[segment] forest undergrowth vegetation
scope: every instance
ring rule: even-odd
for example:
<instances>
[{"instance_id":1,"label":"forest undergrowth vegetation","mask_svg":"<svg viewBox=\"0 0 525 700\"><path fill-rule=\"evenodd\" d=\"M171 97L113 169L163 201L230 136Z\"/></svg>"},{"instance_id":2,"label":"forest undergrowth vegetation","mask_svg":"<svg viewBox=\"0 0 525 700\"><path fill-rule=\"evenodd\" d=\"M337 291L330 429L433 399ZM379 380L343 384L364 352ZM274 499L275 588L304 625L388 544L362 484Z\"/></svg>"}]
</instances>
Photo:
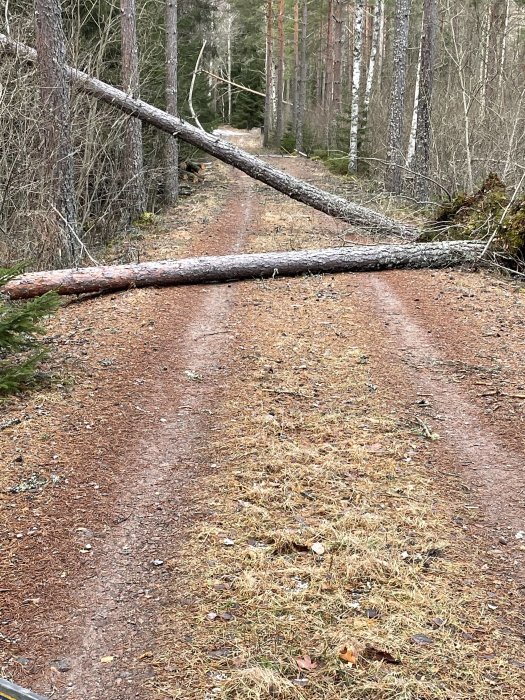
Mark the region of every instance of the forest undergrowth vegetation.
<instances>
[{"instance_id":1,"label":"forest undergrowth vegetation","mask_svg":"<svg viewBox=\"0 0 525 700\"><path fill-rule=\"evenodd\" d=\"M522 272L525 270L525 194L518 188L510 190L496 173L489 173L479 188L471 193L461 192L448 201L441 203L422 235L420 240L486 240L495 258L508 267L512 267Z\"/></svg>"},{"instance_id":2,"label":"forest undergrowth vegetation","mask_svg":"<svg viewBox=\"0 0 525 700\"><path fill-rule=\"evenodd\" d=\"M0 397L28 388L36 383L38 367L48 353L37 337L45 334L44 319L55 312L59 308L61 301L58 294L52 292L26 302L11 302L0 297ZM0 287L21 272L20 267L9 269L0 269Z\"/></svg>"}]
</instances>

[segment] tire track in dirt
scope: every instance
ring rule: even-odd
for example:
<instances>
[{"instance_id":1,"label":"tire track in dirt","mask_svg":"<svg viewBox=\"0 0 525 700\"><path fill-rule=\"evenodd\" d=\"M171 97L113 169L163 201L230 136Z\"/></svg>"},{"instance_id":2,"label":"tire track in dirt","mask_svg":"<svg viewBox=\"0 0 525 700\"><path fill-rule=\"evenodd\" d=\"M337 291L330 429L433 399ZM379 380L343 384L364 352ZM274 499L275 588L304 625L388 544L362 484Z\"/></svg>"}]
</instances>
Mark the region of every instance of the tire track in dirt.
<instances>
[{"instance_id":1,"label":"tire track in dirt","mask_svg":"<svg viewBox=\"0 0 525 700\"><path fill-rule=\"evenodd\" d=\"M61 453L62 461L73 464L81 458L89 489L80 493L72 483L66 495L64 534L54 534L56 567L66 567L66 559L75 570L67 577L67 588L53 586L54 573L39 567L38 576L44 587L37 620L31 618L31 609L15 599L20 615L16 622L21 644L17 651L30 661L15 678L50 697L83 700L109 697L118 700L148 696L145 684L154 675L148 664L150 650L155 644L155 632L168 605L174 602L166 598L177 577L177 548L187 529L209 510L200 484L212 468L207 457L208 437L214 432L213 415L228 373L228 348L236 331L231 316L235 288L230 285L209 286L128 292L141 295L141 318L154 319L155 336L150 352L137 340L127 356L127 365L97 392L97 429L90 446L82 432L73 434ZM219 221L211 221L200 240L193 242L191 254L217 254L240 251L254 216L253 194L248 176L236 173L227 179L230 189ZM78 562L71 562L71 538L85 543L76 548ZM107 298L89 301L103 315ZM109 468L116 475L108 489L103 474ZM91 502L101 524L87 518ZM118 399L128 405L125 415L115 407ZM20 591L26 590L29 583L21 581ZM85 520L89 527L72 527ZM98 494L104 497L101 507Z\"/></svg>"},{"instance_id":2,"label":"tire track in dirt","mask_svg":"<svg viewBox=\"0 0 525 700\"><path fill-rule=\"evenodd\" d=\"M195 485L211 467L203 463L214 401L218 400L219 383L224 372L223 359L234 332L230 317L235 289L228 284L178 290L165 290L171 302L192 311L189 319L163 328L162 351L156 358L158 369L177 358L177 370L169 378L159 369L141 407L145 414L162 416L157 428L144 430L121 456L123 462L129 461L132 477L126 485L120 505L121 520L105 544L98 562L99 574L90 590L82 590L82 597L89 598L91 610L83 620L70 620L73 627L81 630L69 655L72 659L65 696L77 700L91 700L106 697L111 687L112 697L120 700L139 697L141 683L151 676L151 671L136 665L136 659L148 659L147 640L154 643L155 630L161 622L163 608L167 606L168 581L177 575L177 541L184 536L184 527L206 507L195 494ZM215 233L221 247L235 253L241 248L253 215L250 185L246 176L237 173L233 193ZM112 656L111 662L101 664L101 658ZM185 364L187 368L181 375L180 369Z\"/></svg>"},{"instance_id":3,"label":"tire track in dirt","mask_svg":"<svg viewBox=\"0 0 525 700\"><path fill-rule=\"evenodd\" d=\"M475 517L475 528L500 557L496 566L493 559L488 566L505 571L511 580L525 580L523 573L525 558L521 540L514 536L525 529L524 474L525 455L496 434L489 420L478 409L470 396L458 382L434 368L447 365L441 350L432 340L432 327L439 318L415 317L404 301L413 272L368 274L359 277L360 284L352 284L356 291L355 308L361 320L361 341L369 353L373 379L387 388L387 394L421 421L440 436L431 455L437 479L442 471L445 485L451 473L459 475L465 483L463 501L466 515L458 517L458 524L469 522ZM464 346L471 342L465 335L473 331L465 318L461 326L451 329L461 347L461 334L465 333ZM420 287L418 297L425 297L425 291ZM496 548L507 545L505 551Z\"/></svg>"}]
</instances>

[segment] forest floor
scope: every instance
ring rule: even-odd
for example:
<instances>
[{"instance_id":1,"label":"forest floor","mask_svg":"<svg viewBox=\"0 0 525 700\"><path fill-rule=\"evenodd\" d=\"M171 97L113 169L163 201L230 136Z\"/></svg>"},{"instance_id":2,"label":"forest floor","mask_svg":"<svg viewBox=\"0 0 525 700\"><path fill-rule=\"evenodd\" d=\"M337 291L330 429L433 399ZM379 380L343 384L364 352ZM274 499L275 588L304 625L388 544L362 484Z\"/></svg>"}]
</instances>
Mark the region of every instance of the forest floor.
<instances>
[{"instance_id":1,"label":"forest floor","mask_svg":"<svg viewBox=\"0 0 525 700\"><path fill-rule=\"evenodd\" d=\"M69 302L49 324L51 386L3 403L0 426L0 674L51 698L78 700L265 698L451 700L525 697L525 454L523 441L525 396L525 287L481 270L425 270L317 276L194 287L139 290ZM214 162L198 192L133 241L116 246L113 256L139 255L141 260L204 254L317 247L362 241L347 225L298 204L222 164ZM304 158L273 158L272 164L334 191L357 188ZM256 151L257 136L240 133L232 138Z\"/></svg>"}]
</instances>

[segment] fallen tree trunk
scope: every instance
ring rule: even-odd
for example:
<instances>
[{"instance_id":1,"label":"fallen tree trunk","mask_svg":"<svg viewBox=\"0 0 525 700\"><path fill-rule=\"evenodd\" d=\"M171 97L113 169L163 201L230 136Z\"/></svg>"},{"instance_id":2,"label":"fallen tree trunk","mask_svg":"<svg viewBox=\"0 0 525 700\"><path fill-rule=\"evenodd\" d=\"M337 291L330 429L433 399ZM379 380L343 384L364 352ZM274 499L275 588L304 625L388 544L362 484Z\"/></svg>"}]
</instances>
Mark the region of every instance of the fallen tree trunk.
<instances>
[{"instance_id":1,"label":"fallen tree trunk","mask_svg":"<svg viewBox=\"0 0 525 700\"><path fill-rule=\"evenodd\" d=\"M121 90L68 66L64 66L65 73L81 90L118 108L128 114L152 125L197 147L294 199L327 214L343 220L358 227L384 235L395 235L404 238L415 238L419 232L415 228L382 215L365 207L352 203L341 197L333 195L303 181L284 173L233 145L195 127L141 100L135 99ZM32 63L36 61L36 51L0 33L0 48L26 62Z\"/></svg>"},{"instance_id":2,"label":"fallen tree trunk","mask_svg":"<svg viewBox=\"0 0 525 700\"><path fill-rule=\"evenodd\" d=\"M357 246L350 247L300 251L202 257L154 262L29 273L13 279L0 290L11 299L25 299L41 295L49 291L56 291L62 295L122 290L134 287L180 285L239 280L265 277L290 276L311 273L357 272L399 268L444 267L474 261L479 257L483 249L483 244L478 242L441 242L418 244Z\"/></svg>"}]
</instances>

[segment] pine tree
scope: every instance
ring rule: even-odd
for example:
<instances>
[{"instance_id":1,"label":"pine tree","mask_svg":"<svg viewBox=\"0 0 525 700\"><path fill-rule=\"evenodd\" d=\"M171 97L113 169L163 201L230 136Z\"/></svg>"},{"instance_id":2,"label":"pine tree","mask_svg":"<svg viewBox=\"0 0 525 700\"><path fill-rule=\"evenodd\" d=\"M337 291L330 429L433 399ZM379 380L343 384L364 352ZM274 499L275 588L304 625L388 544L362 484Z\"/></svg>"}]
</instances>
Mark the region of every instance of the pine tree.
<instances>
[{"instance_id":1,"label":"pine tree","mask_svg":"<svg viewBox=\"0 0 525 700\"><path fill-rule=\"evenodd\" d=\"M0 396L15 392L28 386L34 381L36 371L39 364L45 356L46 352L39 343L36 336L45 334L41 321L47 316L53 313L60 305L60 297L52 292L23 303L10 303L0 297ZM19 273L19 269L0 269L0 285L4 284Z\"/></svg>"}]
</instances>

